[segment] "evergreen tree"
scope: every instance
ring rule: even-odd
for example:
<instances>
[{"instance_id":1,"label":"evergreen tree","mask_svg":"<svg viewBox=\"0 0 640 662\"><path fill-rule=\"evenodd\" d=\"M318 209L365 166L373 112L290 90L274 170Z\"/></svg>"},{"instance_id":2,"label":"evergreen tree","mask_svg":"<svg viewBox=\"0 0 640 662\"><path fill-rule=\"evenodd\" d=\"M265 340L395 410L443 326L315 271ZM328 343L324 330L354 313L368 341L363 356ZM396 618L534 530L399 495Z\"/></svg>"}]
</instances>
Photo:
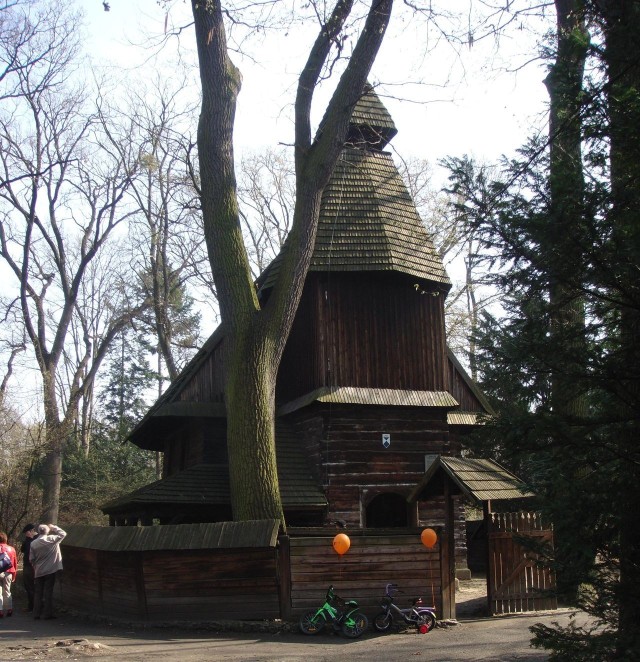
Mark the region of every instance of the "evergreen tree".
<instances>
[{"instance_id":1,"label":"evergreen tree","mask_svg":"<svg viewBox=\"0 0 640 662\"><path fill-rule=\"evenodd\" d=\"M191 357L199 344L201 315L194 308L194 302L179 274L168 265L159 269L151 270L140 275L140 285L141 295L153 302L152 306L140 316L141 329L145 335L144 343L148 351L157 354L167 369L169 380L175 379ZM158 366L157 377L161 385L163 380L161 365Z\"/></svg>"},{"instance_id":2,"label":"evergreen tree","mask_svg":"<svg viewBox=\"0 0 640 662\"><path fill-rule=\"evenodd\" d=\"M103 524L104 518L99 506L110 500L156 479L154 455L126 442L127 436L148 408L144 393L153 394L153 383L156 375L150 370L143 345L128 331L120 334L108 358L107 381L98 398L98 414L91 446L87 455L76 443L67 443L65 447L61 497L61 501L67 520L76 523Z\"/></svg>"},{"instance_id":3,"label":"evergreen tree","mask_svg":"<svg viewBox=\"0 0 640 662\"><path fill-rule=\"evenodd\" d=\"M500 179L492 181L468 159L449 159L456 209L482 239L485 259L494 273L493 283L503 294L501 314L485 315L477 341L482 386L492 398L497 414L478 435L474 447L477 452L492 453L525 477L539 496L540 509L554 522L557 547L545 560L555 568L565 600L593 615L596 628L535 626L534 645L552 650L551 660L639 660L640 581L637 560L638 540L637 511L640 504L640 454L637 443L640 384L638 339L640 302L637 267L640 262L640 139L640 60L635 40L640 14L637 2L589 4L587 16L594 40L590 63L592 73L573 110L545 141L531 141L515 161L504 163ZM581 123L579 146L586 152L557 169L553 153L554 141L562 134L570 117ZM576 214L551 227L573 204ZM571 37L584 40L585 32L576 28ZM587 177L575 171L576 161Z\"/></svg>"}]
</instances>

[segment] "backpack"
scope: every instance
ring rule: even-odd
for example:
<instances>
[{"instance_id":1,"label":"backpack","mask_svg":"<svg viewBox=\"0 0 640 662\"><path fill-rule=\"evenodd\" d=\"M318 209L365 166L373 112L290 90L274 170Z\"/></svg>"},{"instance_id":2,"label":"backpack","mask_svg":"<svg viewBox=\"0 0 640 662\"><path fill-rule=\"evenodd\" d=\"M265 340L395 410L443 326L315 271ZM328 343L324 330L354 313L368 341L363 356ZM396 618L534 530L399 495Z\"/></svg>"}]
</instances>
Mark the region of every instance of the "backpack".
<instances>
[{"instance_id":1,"label":"backpack","mask_svg":"<svg viewBox=\"0 0 640 662\"><path fill-rule=\"evenodd\" d=\"M0 573L4 573L12 567L12 561L9 555L6 551L0 551Z\"/></svg>"}]
</instances>

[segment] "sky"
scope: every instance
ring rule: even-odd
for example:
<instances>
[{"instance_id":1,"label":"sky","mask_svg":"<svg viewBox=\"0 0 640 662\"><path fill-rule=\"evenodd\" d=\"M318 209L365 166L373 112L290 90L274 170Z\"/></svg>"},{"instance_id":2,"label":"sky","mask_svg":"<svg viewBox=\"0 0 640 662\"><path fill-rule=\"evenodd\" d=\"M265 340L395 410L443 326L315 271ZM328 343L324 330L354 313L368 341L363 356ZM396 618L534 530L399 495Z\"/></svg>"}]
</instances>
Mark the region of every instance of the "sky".
<instances>
[{"instance_id":1,"label":"sky","mask_svg":"<svg viewBox=\"0 0 640 662\"><path fill-rule=\"evenodd\" d=\"M502 154L511 154L533 132L545 130L545 106L547 98L543 80L545 73L538 63L521 66L536 54L534 37L522 29L500 37L499 49L495 38L476 41L473 47L451 45L419 21L394 8L394 16L371 76L372 83L381 83L377 90L396 123L398 134L390 146L402 157L427 159L434 165L445 156L469 154L489 163L495 162ZM243 86L238 102L235 136L236 154L291 143L293 134L291 118L297 76L317 30L312 22L306 28L302 26L253 39L246 47L251 57L232 56L243 75ZM172 57L179 40L171 39L160 54L130 43L144 41L144 34L163 34L165 26L185 25L190 19L190 3L186 0L167 4L149 0L110 0L110 12L103 12L101 0L83 0L81 5L86 12L92 53L103 66L115 65L129 67L139 62L150 72L164 69L170 76ZM186 28L179 41L180 55L189 67L196 65L192 39L193 28ZM451 0L448 5L452 8L467 6L467 0ZM323 107L319 103L313 116L316 122L321 118Z\"/></svg>"},{"instance_id":2,"label":"sky","mask_svg":"<svg viewBox=\"0 0 640 662\"><path fill-rule=\"evenodd\" d=\"M542 82L546 72L538 65L521 66L535 55L535 41L525 30L515 36L502 36L497 50L494 38L475 42L472 48L451 46L421 22L402 14L394 16L370 78L393 118L399 133L388 147L402 159L427 159L433 166L435 189L445 184L445 172L435 166L445 156L471 155L486 163L493 163L503 154L512 154L532 132L545 131L546 91ZM165 27L186 26L190 19L190 0L172 0L167 14L167 3L154 0L109 0L110 11L104 12L102 0L76 0L85 15L88 59L117 83L159 76L182 81L187 75L193 82L193 96L197 99L197 66L192 27L185 27L179 39L170 38L163 49L151 49L145 35L164 35ZM260 35L245 44L245 56L235 52L232 57L243 73L243 84L238 103L235 134L236 157L293 142L292 112L297 79L317 30L313 21L284 31ZM326 85L319 94L313 118L316 123L320 120L331 88ZM456 9L476 0L441 0L446 5Z\"/></svg>"}]
</instances>

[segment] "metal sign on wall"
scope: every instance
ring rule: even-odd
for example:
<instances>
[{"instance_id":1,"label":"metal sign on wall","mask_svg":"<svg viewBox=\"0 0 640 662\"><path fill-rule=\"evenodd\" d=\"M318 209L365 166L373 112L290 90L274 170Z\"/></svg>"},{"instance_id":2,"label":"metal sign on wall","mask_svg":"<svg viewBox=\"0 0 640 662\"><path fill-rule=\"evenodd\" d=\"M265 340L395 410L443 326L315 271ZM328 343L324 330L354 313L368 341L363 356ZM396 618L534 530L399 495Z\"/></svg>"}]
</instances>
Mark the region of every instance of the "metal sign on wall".
<instances>
[{"instance_id":1,"label":"metal sign on wall","mask_svg":"<svg viewBox=\"0 0 640 662\"><path fill-rule=\"evenodd\" d=\"M386 434L382 434L382 444L384 448L389 448L389 447L391 443L391 436L392 435L384 433Z\"/></svg>"}]
</instances>

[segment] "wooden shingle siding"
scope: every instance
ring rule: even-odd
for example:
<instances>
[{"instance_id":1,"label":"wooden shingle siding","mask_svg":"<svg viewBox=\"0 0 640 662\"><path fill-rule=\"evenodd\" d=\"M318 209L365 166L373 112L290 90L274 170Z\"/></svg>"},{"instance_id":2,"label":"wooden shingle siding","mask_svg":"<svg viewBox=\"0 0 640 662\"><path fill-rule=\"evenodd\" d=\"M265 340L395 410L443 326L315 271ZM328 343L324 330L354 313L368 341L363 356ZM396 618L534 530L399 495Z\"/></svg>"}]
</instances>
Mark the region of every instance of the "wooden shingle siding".
<instances>
[{"instance_id":1,"label":"wooden shingle siding","mask_svg":"<svg viewBox=\"0 0 640 662\"><path fill-rule=\"evenodd\" d=\"M354 108L351 119L351 124L364 127L369 127L378 133L385 136L385 140L390 140L397 132L394 122L386 108L381 101L371 85L367 84L361 97Z\"/></svg>"},{"instance_id":2,"label":"wooden shingle siding","mask_svg":"<svg viewBox=\"0 0 640 662\"><path fill-rule=\"evenodd\" d=\"M70 547L102 551L111 553L129 551L143 552L165 550L183 550L266 547L275 547L280 522L276 520L255 520L257 521L204 523L141 527L106 527L83 525L72 525L67 528L67 535L62 544L63 548Z\"/></svg>"},{"instance_id":3,"label":"wooden shingle siding","mask_svg":"<svg viewBox=\"0 0 640 662\"><path fill-rule=\"evenodd\" d=\"M383 389L359 387L341 387L322 387L303 396L278 407L277 415L284 416L315 402L343 404L384 406L447 408L458 406L456 400L446 391L423 391L392 389Z\"/></svg>"},{"instance_id":4,"label":"wooden shingle siding","mask_svg":"<svg viewBox=\"0 0 640 662\"><path fill-rule=\"evenodd\" d=\"M354 148L346 148L342 153L323 195L315 246L309 272L399 272L417 279L422 283L433 283L441 285L446 293L451 284L433 244L416 210L415 205L389 153L375 152ZM259 286L263 292L273 287L282 257L282 251L270 265Z\"/></svg>"},{"instance_id":5,"label":"wooden shingle siding","mask_svg":"<svg viewBox=\"0 0 640 662\"><path fill-rule=\"evenodd\" d=\"M321 216L310 271L399 271L421 279L451 285L448 277L416 210L415 205L389 153L367 151L359 149L344 149L323 195Z\"/></svg>"},{"instance_id":6,"label":"wooden shingle siding","mask_svg":"<svg viewBox=\"0 0 640 662\"><path fill-rule=\"evenodd\" d=\"M217 431L206 443L200 456L218 458L218 463L201 462L195 463L199 458L193 456L191 465L181 470L180 451L191 447L181 440L175 440L166 456L165 467L166 475L160 480L145 486L127 495L109 502L101 506L104 512L119 520L122 512L140 512L147 511L164 523L169 523L173 517L183 516L189 518L182 521L210 521L230 519L230 495L228 471L226 456L225 422L217 419L196 419L189 434L196 440L195 447L200 446L196 441L214 427ZM326 498L313 472L300 437L285 421L277 421L276 426L276 449L280 490L286 514L306 508L316 511L326 506ZM213 508L228 505L227 509Z\"/></svg>"},{"instance_id":7,"label":"wooden shingle siding","mask_svg":"<svg viewBox=\"0 0 640 662\"><path fill-rule=\"evenodd\" d=\"M443 481L449 481L456 494L462 494L478 502L515 500L535 496L519 478L494 461L480 458L461 458L434 454L430 459L426 471L410 495L410 500L429 498L430 495L441 493Z\"/></svg>"}]
</instances>

